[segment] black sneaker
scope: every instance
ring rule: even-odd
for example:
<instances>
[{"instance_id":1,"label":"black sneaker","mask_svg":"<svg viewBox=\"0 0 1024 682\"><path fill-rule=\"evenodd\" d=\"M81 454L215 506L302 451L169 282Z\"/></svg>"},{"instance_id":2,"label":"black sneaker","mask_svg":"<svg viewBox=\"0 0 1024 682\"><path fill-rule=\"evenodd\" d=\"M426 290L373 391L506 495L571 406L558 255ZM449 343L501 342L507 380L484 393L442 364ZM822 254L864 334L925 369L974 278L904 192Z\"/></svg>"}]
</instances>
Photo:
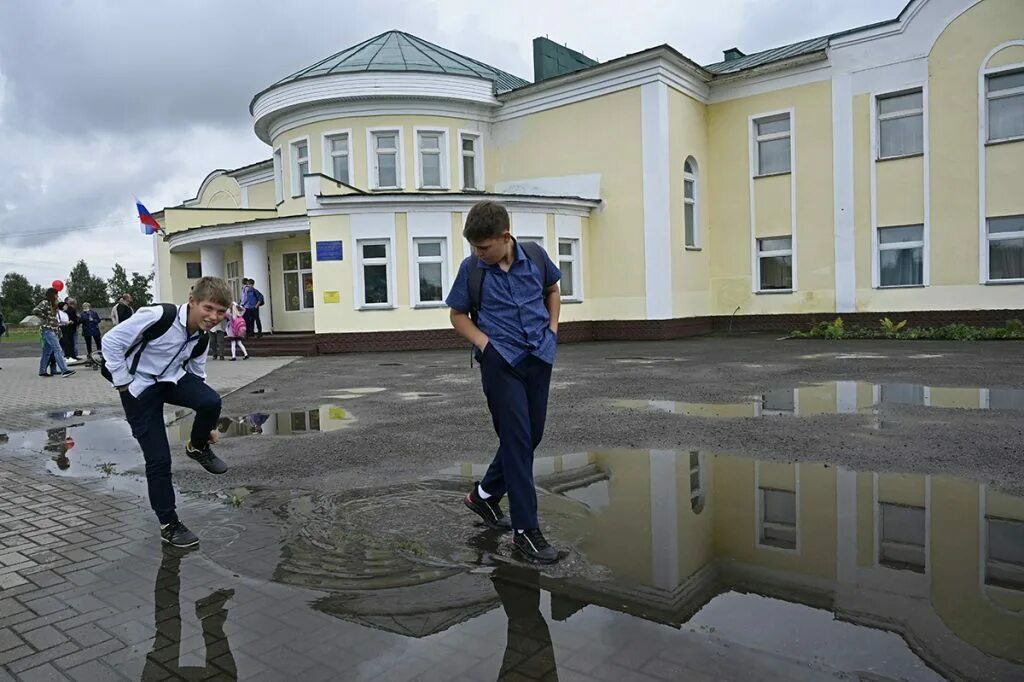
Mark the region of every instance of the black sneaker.
<instances>
[{"instance_id":1,"label":"black sneaker","mask_svg":"<svg viewBox=\"0 0 1024 682\"><path fill-rule=\"evenodd\" d=\"M48 373L41 373L40 372L39 377L50 378L52 375Z\"/></svg>"},{"instance_id":2,"label":"black sneaker","mask_svg":"<svg viewBox=\"0 0 1024 682\"><path fill-rule=\"evenodd\" d=\"M192 547L198 545L199 541L198 537L179 521L176 521L169 524L162 525L160 531L162 541L174 547L183 548Z\"/></svg>"},{"instance_id":3,"label":"black sneaker","mask_svg":"<svg viewBox=\"0 0 1024 682\"><path fill-rule=\"evenodd\" d=\"M504 531L511 530L510 522L501 509L499 501L493 496L485 500L481 499L478 494L479 482L475 482L472 491L463 499L466 507L480 516L486 526L491 529Z\"/></svg>"},{"instance_id":4,"label":"black sneaker","mask_svg":"<svg viewBox=\"0 0 1024 682\"><path fill-rule=\"evenodd\" d=\"M227 465L218 457L213 452L208 442L202 449L194 449L189 441L186 446L186 454L191 458L199 463L205 469L209 472L215 474L224 474L228 469Z\"/></svg>"},{"instance_id":5,"label":"black sneaker","mask_svg":"<svg viewBox=\"0 0 1024 682\"><path fill-rule=\"evenodd\" d=\"M69 371L63 373L61 376L66 378L72 376L76 374L76 370L67 370Z\"/></svg>"},{"instance_id":6,"label":"black sneaker","mask_svg":"<svg viewBox=\"0 0 1024 682\"><path fill-rule=\"evenodd\" d=\"M517 530L514 534L513 543L516 548L525 555L527 559L541 563L554 563L558 558L558 553L546 540L539 529L528 529L524 531Z\"/></svg>"}]
</instances>

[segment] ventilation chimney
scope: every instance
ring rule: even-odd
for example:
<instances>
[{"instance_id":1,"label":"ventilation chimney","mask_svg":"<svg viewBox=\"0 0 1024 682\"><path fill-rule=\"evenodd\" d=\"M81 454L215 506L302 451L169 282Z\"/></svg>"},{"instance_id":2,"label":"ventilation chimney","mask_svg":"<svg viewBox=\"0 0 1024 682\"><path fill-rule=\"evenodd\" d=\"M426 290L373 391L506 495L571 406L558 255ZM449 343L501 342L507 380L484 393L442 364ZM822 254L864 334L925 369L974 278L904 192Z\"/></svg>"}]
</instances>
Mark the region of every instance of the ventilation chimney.
<instances>
[{"instance_id":1,"label":"ventilation chimney","mask_svg":"<svg viewBox=\"0 0 1024 682\"><path fill-rule=\"evenodd\" d=\"M536 82L581 70L599 63L581 53L558 44L546 37L538 37L533 40L534 58L534 81Z\"/></svg>"},{"instance_id":2,"label":"ventilation chimney","mask_svg":"<svg viewBox=\"0 0 1024 682\"><path fill-rule=\"evenodd\" d=\"M729 62L746 56L745 53L734 47L724 51L724 61Z\"/></svg>"}]
</instances>

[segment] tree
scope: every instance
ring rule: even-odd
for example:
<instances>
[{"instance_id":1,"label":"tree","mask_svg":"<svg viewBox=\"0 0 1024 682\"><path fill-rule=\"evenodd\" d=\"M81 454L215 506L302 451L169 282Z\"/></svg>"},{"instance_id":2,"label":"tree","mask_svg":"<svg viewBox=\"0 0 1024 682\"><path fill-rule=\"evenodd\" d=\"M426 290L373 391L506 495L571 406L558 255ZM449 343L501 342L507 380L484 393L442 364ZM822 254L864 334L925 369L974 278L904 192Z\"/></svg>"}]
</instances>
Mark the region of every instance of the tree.
<instances>
[{"instance_id":1,"label":"tree","mask_svg":"<svg viewBox=\"0 0 1024 682\"><path fill-rule=\"evenodd\" d=\"M100 277L93 276L84 260L80 260L71 271L66 282L68 295L75 299L80 305L85 302L90 302L93 307L101 308L109 306L107 294L107 282Z\"/></svg>"},{"instance_id":2,"label":"tree","mask_svg":"<svg viewBox=\"0 0 1024 682\"><path fill-rule=\"evenodd\" d=\"M141 274L137 272L133 272L129 290L133 298L133 302L136 307L144 306L152 304L151 283L154 277L153 273L146 275Z\"/></svg>"},{"instance_id":3,"label":"tree","mask_svg":"<svg viewBox=\"0 0 1024 682\"><path fill-rule=\"evenodd\" d=\"M108 300L116 304L120 300L124 293L130 293L131 286L124 268L116 262L113 267L113 276L107 281Z\"/></svg>"},{"instance_id":4,"label":"tree","mask_svg":"<svg viewBox=\"0 0 1024 682\"><path fill-rule=\"evenodd\" d=\"M4 276L0 290L0 303L4 317L9 324L20 322L25 316L29 315L38 301L33 294L33 289L25 276L15 272L9 272Z\"/></svg>"},{"instance_id":5,"label":"tree","mask_svg":"<svg viewBox=\"0 0 1024 682\"><path fill-rule=\"evenodd\" d=\"M125 292L131 294L133 300L132 304L134 308L151 304L152 298L150 287L154 274L144 275L137 272L132 272L130 280L125 270L120 264L115 263L112 276L107 284L110 300L116 303Z\"/></svg>"}]
</instances>

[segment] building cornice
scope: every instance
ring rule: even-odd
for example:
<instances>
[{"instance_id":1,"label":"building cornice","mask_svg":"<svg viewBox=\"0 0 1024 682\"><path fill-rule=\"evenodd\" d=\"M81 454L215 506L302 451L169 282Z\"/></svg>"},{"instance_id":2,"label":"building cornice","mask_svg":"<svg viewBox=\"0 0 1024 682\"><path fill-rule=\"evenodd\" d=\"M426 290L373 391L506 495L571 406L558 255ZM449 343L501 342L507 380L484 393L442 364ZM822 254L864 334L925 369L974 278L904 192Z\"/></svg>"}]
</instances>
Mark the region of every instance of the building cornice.
<instances>
[{"instance_id":1,"label":"building cornice","mask_svg":"<svg viewBox=\"0 0 1024 682\"><path fill-rule=\"evenodd\" d=\"M201 246L234 241L250 237L269 237L286 235L309 230L309 221L306 215L288 217L259 219L241 222L191 228L172 233L165 238L172 252Z\"/></svg>"},{"instance_id":2,"label":"building cornice","mask_svg":"<svg viewBox=\"0 0 1024 682\"><path fill-rule=\"evenodd\" d=\"M333 196L329 195L317 195L315 199L316 207L308 209L308 216L313 217L340 214L363 213L402 213L428 211L439 212L466 212L479 201L487 199L501 203L510 211L564 214L584 217L589 216L591 211L601 205L601 200L581 197L564 197L485 193L456 194L452 193L423 194L409 193L382 193L378 194Z\"/></svg>"},{"instance_id":3,"label":"building cornice","mask_svg":"<svg viewBox=\"0 0 1024 682\"><path fill-rule=\"evenodd\" d=\"M390 99L471 104L480 107L496 107L499 103L493 93L493 83L486 79L448 74L405 72L387 73L374 72L370 73L348 73L291 82L273 88L257 96L251 106L255 132L260 139L270 144L274 136L270 132L279 117L316 104L334 104L369 99Z\"/></svg>"}]
</instances>

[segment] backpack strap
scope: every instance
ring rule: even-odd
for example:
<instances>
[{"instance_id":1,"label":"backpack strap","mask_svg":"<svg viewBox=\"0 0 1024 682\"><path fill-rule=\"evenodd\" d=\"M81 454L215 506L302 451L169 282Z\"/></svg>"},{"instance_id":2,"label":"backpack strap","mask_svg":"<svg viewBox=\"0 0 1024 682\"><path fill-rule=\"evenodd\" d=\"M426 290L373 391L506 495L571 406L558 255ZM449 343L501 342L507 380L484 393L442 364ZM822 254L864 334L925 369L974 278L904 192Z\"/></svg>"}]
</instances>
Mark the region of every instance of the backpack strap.
<instances>
[{"instance_id":1,"label":"backpack strap","mask_svg":"<svg viewBox=\"0 0 1024 682\"><path fill-rule=\"evenodd\" d=\"M209 345L209 333L201 330L199 340L193 349L186 363L201 356L206 353Z\"/></svg>"},{"instance_id":2,"label":"backpack strap","mask_svg":"<svg viewBox=\"0 0 1024 682\"><path fill-rule=\"evenodd\" d=\"M472 321L476 324L478 320L483 288L483 282L486 270L479 267L478 256L472 255L467 258L468 264L468 284L470 304L469 315Z\"/></svg>"},{"instance_id":3,"label":"backpack strap","mask_svg":"<svg viewBox=\"0 0 1024 682\"><path fill-rule=\"evenodd\" d=\"M125 358L129 357L133 352L138 351L133 360L129 370L130 374L135 375L142 354L149 342L162 336L170 329L178 313L178 308L175 304L161 303L162 310L161 317L155 322L144 329L140 337L125 353Z\"/></svg>"},{"instance_id":4,"label":"backpack strap","mask_svg":"<svg viewBox=\"0 0 1024 682\"><path fill-rule=\"evenodd\" d=\"M543 288L546 289L556 283L554 282L548 282L547 257L541 245L535 242L530 242L517 242L522 247L524 252L530 259L537 268L541 276L543 283Z\"/></svg>"}]
</instances>

